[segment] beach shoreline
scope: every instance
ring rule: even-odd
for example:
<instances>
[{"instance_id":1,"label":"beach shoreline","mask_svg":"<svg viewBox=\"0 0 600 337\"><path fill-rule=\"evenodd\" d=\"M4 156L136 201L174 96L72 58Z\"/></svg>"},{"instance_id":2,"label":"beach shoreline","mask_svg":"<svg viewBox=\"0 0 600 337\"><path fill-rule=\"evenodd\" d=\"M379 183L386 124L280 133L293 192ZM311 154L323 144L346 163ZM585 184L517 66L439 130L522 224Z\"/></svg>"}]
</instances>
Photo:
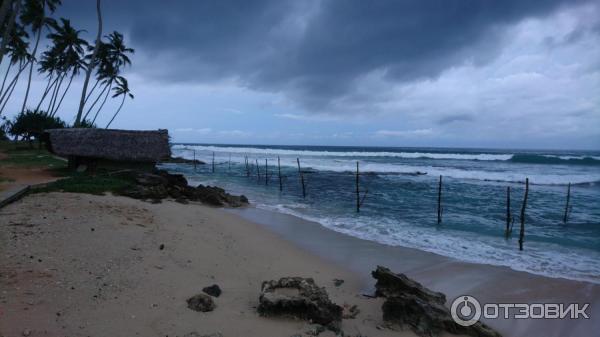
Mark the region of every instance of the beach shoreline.
<instances>
[{"instance_id":1,"label":"beach shoreline","mask_svg":"<svg viewBox=\"0 0 600 337\"><path fill-rule=\"evenodd\" d=\"M183 335L193 330L203 334L219 332L225 335L285 336L303 332L308 326L304 322L259 317L255 310L262 281L287 276L313 277L319 285L325 287L337 304L358 305L362 313L355 319L343 321L344 332L351 335L360 333L367 336L414 335L409 329L402 331L382 328L381 299L370 299L361 295L373 292L370 271L381 265L406 274L429 288L446 293L449 305L456 296L466 294L473 295L483 302L591 302L591 319L583 321L565 320L494 320L485 322L506 336L541 336L584 335L598 328L597 311L600 286L590 283L543 277L500 267L466 263L415 249L387 246L338 233L300 218L250 207L239 209L218 209L196 204L184 205L170 201L154 204L122 197L59 193L31 195L1 210L3 224L1 233L3 269L8 270L2 277L4 314L0 317L0 330L7 336L18 335L25 331L54 331L45 335L68 332L72 335L98 335L107 328L115 337L135 331L145 335ZM186 309L185 300L213 282L224 288L224 297L217 300L217 309L206 316ZM333 285L334 278L346 281L339 288Z\"/></svg>"},{"instance_id":2,"label":"beach shoreline","mask_svg":"<svg viewBox=\"0 0 600 337\"><path fill-rule=\"evenodd\" d=\"M375 281L369 274L378 265L386 266L398 273L403 273L427 287L446 294L448 307L455 298L464 295L475 296L482 304L489 303L589 303L589 320L495 319L482 321L507 336L516 335L543 336L586 335L590 332L600 328L600 285L592 282L545 276L517 270L504 266L467 262L414 248L387 245L337 232L318 223L287 214L251 207L241 209L227 209L226 212L237 214L246 219L263 225L284 239L356 274L360 279L365 293L373 292Z\"/></svg>"}]
</instances>

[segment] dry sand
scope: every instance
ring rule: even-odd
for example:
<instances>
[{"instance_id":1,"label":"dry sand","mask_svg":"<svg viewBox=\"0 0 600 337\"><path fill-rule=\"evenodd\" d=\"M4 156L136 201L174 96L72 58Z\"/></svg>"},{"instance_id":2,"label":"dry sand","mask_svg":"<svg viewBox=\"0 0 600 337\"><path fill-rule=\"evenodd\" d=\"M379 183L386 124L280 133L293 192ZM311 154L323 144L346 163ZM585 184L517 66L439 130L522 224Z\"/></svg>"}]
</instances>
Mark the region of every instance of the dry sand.
<instances>
[{"instance_id":1,"label":"dry sand","mask_svg":"<svg viewBox=\"0 0 600 337\"><path fill-rule=\"evenodd\" d=\"M363 284L356 275L305 251L284 240L261 226L220 210L199 205L184 205L167 201L160 204L152 204L122 197L58 193L31 195L0 210L0 336L181 336L195 331L201 335L219 332L226 336L270 336L285 337L306 331L309 326L306 322L288 319L262 318L256 312L261 281L287 276L313 277L318 284L325 287L334 301L341 305L358 305L361 311L357 318L343 321L342 328L348 335L383 336L414 336L410 331L381 330L381 299L369 299L359 295ZM201 292L202 288L217 283L224 293L216 300L217 308L211 313L198 313L187 308L186 299ZM340 287L333 286L333 278L346 280Z\"/></svg>"}]
</instances>

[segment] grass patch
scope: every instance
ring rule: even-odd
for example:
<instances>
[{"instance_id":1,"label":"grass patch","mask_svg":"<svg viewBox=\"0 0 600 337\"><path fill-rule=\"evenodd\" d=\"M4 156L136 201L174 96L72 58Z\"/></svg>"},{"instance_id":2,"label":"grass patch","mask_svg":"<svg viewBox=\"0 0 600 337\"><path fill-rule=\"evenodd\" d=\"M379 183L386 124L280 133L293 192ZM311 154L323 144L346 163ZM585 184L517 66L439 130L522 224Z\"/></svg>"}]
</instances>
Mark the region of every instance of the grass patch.
<instances>
[{"instance_id":1,"label":"grass patch","mask_svg":"<svg viewBox=\"0 0 600 337\"><path fill-rule=\"evenodd\" d=\"M67 162L54 156L45 149L32 148L26 143L20 143L0 142L0 150L8 156L0 161L0 165L7 166L29 168L47 168L60 170L67 167Z\"/></svg>"},{"instance_id":2,"label":"grass patch","mask_svg":"<svg viewBox=\"0 0 600 337\"><path fill-rule=\"evenodd\" d=\"M7 178L0 176L0 183L9 182L13 182L14 180L10 178Z\"/></svg>"},{"instance_id":3,"label":"grass patch","mask_svg":"<svg viewBox=\"0 0 600 337\"><path fill-rule=\"evenodd\" d=\"M31 193L58 192L85 193L87 194L102 195L107 192L118 194L126 189L131 187L134 183L130 178L119 176L98 175L94 176L86 174L77 174L48 184L46 187L33 189Z\"/></svg>"}]
</instances>

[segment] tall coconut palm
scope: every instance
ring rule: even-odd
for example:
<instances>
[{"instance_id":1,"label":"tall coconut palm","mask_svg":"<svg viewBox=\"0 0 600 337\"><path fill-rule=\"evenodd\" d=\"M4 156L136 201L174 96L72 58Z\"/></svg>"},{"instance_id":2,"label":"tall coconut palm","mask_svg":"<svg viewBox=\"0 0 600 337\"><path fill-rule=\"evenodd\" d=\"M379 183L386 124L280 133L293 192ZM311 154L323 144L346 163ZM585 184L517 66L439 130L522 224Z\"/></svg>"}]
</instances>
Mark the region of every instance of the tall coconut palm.
<instances>
[{"instance_id":1,"label":"tall coconut palm","mask_svg":"<svg viewBox=\"0 0 600 337\"><path fill-rule=\"evenodd\" d=\"M102 96L104 97L94 116L93 120L94 122L105 104L113 84L122 71L122 68L131 64L128 54L134 53L134 49L127 47L124 42L123 35L116 31L104 37L109 41L106 43L102 43L97 56L98 62L97 79L95 84L89 92L88 99L99 82L103 84L102 89L95 100L89 107L83 119L86 119L89 114Z\"/></svg>"},{"instance_id":2,"label":"tall coconut palm","mask_svg":"<svg viewBox=\"0 0 600 337\"><path fill-rule=\"evenodd\" d=\"M24 8L21 15L21 23L30 27L33 32L35 32L36 40L33 50L31 53L32 57L29 63L29 67L28 82L22 106L21 113L24 113L26 106L29 94L36 55L43 29L52 26L56 24L54 20L46 17L46 9L48 9L50 13L54 12L60 3L60 0L26 0Z\"/></svg>"},{"instance_id":3,"label":"tall coconut palm","mask_svg":"<svg viewBox=\"0 0 600 337\"><path fill-rule=\"evenodd\" d=\"M1 114L17 84L19 78L31 57L28 51L27 33L23 30L22 26L17 24L14 27L9 37L10 39L7 43L7 51L10 56L9 63L0 88L0 114ZM18 65L16 73L6 87L6 82L11 69L14 65Z\"/></svg>"},{"instance_id":4,"label":"tall coconut palm","mask_svg":"<svg viewBox=\"0 0 600 337\"><path fill-rule=\"evenodd\" d=\"M117 110L105 128L108 129L118 114L121 110L124 104L125 100L128 96L133 100L134 96L131 92L129 88L127 80L123 76L118 76L116 80L117 85L114 89L115 93L112 97L114 98L122 95L122 100Z\"/></svg>"},{"instance_id":5,"label":"tall coconut palm","mask_svg":"<svg viewBox=\"0 0 600 337\"><path fill-rule=\"evenodd\" d=\"M0 63L1 65L5 54L9 39L10 35L14 28L16 19L20 11L22 4L22 0L12 0L8 8L9 13L10 13L7 21L2 23L3 34L2 35L2 40L0 43ZM4 0L9 1L11 0Z\"/></svg>"},{"instance_id":6,"label":"tall coconut palm","mask_svg":"<svg viewBox=\"0 0 600 337\"><path fill-rule=\"evenodd\" d=\"M57 105L61 87L64 80L70 72L69 83L62 96L65 96L72 82L73 77L77 75L84 65L83 58L88 43L79 36L84 31L75 29L67 19L61 18L59 23L55 24L53 28L54 32L48 35L48 38L52 40L53 44L52 48L43 54L42 63L52 66L52 70L56 72L56 78L54 82L54 86L47 111L52 115L57 111L60 104Z\"/></svg>"},{"instance_id":7,"label":"tall coconut palm","mask_svg":"<svg viewBox=\"0 0 600 337\"><path fill-rule=\"evenodd\" d=\"M82 90L82 95L81 95L79 108L76 116L74 126L79 127L85 104L85 100L90 77L94 67L96 66L96 58L100 45L102 33L102 20L101 11L100 0L96 0L96 7L98 23L98 29L97 36L95 42L95 47L91 57L90 61L87 66L86 73Z\"/></svg>"}]
</instances>

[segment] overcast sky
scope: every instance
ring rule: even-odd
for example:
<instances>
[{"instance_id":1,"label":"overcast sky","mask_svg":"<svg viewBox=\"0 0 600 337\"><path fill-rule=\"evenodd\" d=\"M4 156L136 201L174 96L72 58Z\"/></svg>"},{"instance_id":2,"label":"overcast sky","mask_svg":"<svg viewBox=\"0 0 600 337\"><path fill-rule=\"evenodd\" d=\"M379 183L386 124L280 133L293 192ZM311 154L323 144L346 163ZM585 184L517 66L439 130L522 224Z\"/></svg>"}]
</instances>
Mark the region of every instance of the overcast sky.
<instances>
[{"instance_id":1,"label":"overcast sky","mask_svg":"<svg viewBox=\"0 0 600 337\"><path fill-rule=\"evenodd\" d=\"M136 49L132 67L125 72L136 99L126 103L113 127L141 129L168 128L174 141L249 144L293 144L490 147L519 148L600 148L600 1L520 0L485 1L481 0L396 1L296 0L223 1L102 0L105 34L115 29L124 33L127 43ZM76 27L87 30L85 37L91 41L95 35L95 1L65 0L57 14L71 19ZM68 97L61 114L66 120L73 120L82 83L74 83L74 93ZM99 124L104 125L118 104L115 100L107 109Z\"/></svg>"}]
</instances>

